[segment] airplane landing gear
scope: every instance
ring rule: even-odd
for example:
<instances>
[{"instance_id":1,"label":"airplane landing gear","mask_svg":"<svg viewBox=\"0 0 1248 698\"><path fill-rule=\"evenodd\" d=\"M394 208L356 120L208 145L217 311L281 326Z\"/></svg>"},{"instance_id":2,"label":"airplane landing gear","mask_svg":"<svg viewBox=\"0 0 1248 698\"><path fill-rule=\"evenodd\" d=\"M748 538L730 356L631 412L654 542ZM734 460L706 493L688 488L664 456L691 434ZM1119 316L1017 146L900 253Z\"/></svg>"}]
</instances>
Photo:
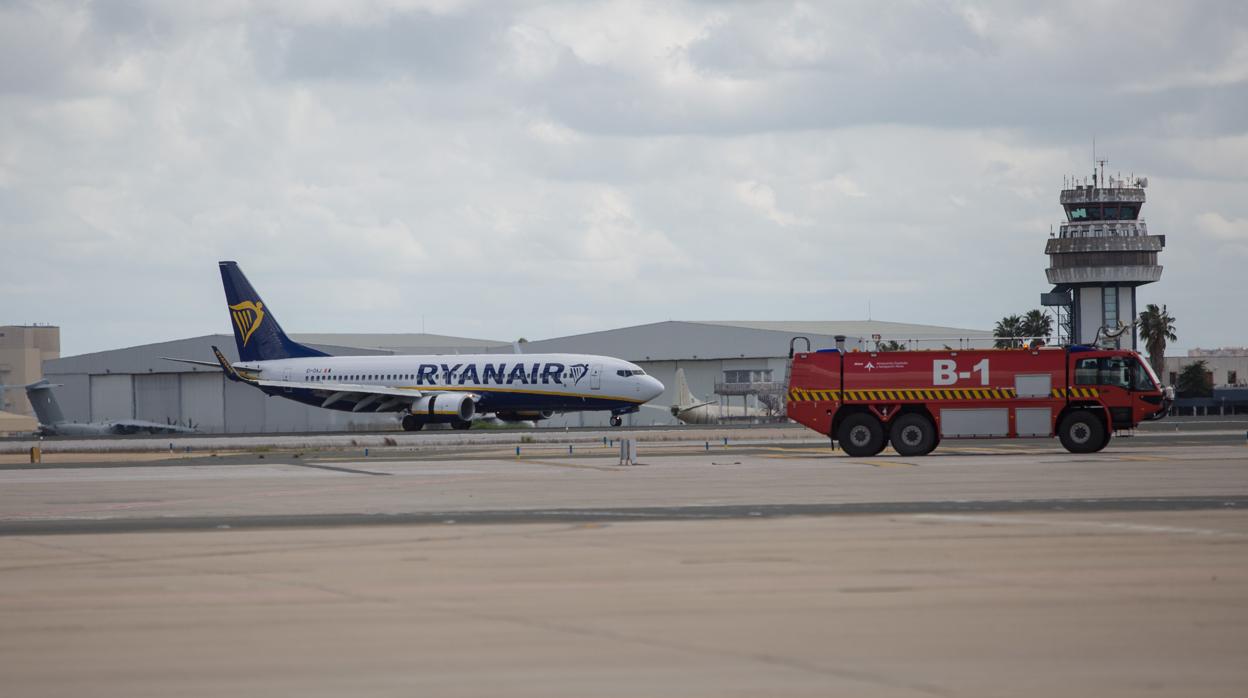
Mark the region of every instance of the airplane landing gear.
<instances>
[{"instance_id":1,"label":"airplane landing gear","mask_svg":"<svg viewBox=\"0 0 1248 698\"><path fill-rule=\"evenodd\" d=\"M424 425L422 421L418 419L414 416L409 414L403 417L401 421L401 425L404 431L418 431L422 429Z\"/></svg>"},{"instance_id":2,"label":"airplane landing gear","mask_svg":"<svg viewBox=\"0 0 1248 698\"><path fill-rule=\"evenodd\" d=\"M470 420L456 420L451 422L452 429L457 430L466 430L470 428L472 424Z\"/></svg>"},{"instance_id":3,"label":"airplane landing gear","mask_svg":"<svg viewBox=\"0 0 1248 698\"><path fill-rule=\"evenodd\" d=\"M620 427L622 424L622 418L618 415L613 415L610 419L610 425L613 427Z\"/></svg>"}]
</instances>

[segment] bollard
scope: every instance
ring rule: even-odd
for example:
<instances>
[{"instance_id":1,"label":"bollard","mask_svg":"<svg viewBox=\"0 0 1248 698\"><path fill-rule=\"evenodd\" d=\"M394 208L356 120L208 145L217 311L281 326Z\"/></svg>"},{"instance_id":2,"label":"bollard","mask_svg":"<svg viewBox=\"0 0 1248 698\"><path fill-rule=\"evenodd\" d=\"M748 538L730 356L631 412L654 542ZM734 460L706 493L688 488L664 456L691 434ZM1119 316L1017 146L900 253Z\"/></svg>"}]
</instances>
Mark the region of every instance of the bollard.
<instances>
[{"instance_id":1,"label":"bollard","mask_svg":"<svg viewBox=\"0 0 1248 698\"><path fill-rule=\"evenodd\" d=\"M174 445L171 441L169 444L169 451L171 454L174 450Z\"/></svg>"},{"instance_id":2,"label":"bollard","mask_svg":"<svg viewBox=\"0 0 1248 698\"><path fill-rule=\"evenodd\" d=\"M626 438L620 439L620 448L619 465L637 465L637 456L636 443L634 439Z\"/></svg>"},{"instance_id":3,"label":"bollard","mask_svg":"<svg viewBox=\"0 0 1248 698\"><path fill-rule=\"evenodd\" d=\"M192 452L191 451L191 447L190 446L186 446L185 448L185 452L188 453Z\"/></svg>"},{"instance_id":4,"label":"bollard","mask_svg":"<svg viewBox=\"0 0 1248 698\"><path fill-rule=\"evenodd\" d=\"M728 446L728 437L724 437L723 442L724 447Z\"/></svg>"},{"instance_id":5,"label":"bollard","mask_svg":"<svg viewBox=\"0 0 1248 698\"><path fill-rule=\"evenodd\" d=\"M569 455L572 455L573 453L573 447L570 443L568 446L568 451Z\"/></svg>"},{"instance_id":6,"label":"bollard","mask_svg":"<svg viewBox=\"0 0 1248 698\"><path fill-rule=\"evenodd\" d=\"M709 452L709 440L704 443L705 450Z\"/></svg>"},{"instance_id":7,"label":"bollard","mask_svg":"<svg viewBox=\"0 0 1248 698\"><path fill-rule=\"evenodd\" d=\"M606 446L608 446L608 439L605 435L604 437L602 437L603 444L604 448Z\"/></svg>"},{"instance_id":8,"label":"bollard","mask_svg":"<svg viewBox=\"0 0 1248 698\"><path fill-rule=\"evenodd\" d=\"M368 457L369 453L369 449L366 447L364 450L364 457Z\"/></svg>"},{"instance_id":9,"label":"bollard","mask_svg":"<svg viewBox=\"0 0 1248 698\"><path fill-rule=\"evenodd\" d=\"M520 457L521 450L520 446L516 446L515 449L515 453L516 457Z\"/></svg>"},{"instance_id":10,"label":"bollard","mask_svg":"<svg viewBox=\"0 0 1248 698\"><path fill-rule=\"evenodd\" d=\"M37 445L30 448L30 463L41 463L41 447Z\"/></svg>"}]
</instances>

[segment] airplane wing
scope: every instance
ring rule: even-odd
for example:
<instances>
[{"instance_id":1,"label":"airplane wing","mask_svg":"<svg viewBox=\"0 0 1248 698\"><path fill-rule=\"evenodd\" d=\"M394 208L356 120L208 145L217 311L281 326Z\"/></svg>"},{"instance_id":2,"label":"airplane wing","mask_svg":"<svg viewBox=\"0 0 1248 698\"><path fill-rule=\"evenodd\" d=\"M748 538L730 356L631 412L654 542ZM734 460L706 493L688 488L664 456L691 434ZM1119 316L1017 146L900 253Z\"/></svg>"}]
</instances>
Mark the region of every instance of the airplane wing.
<instances>
[{"instance_id":1,"label":"airplane wing","mask_svg":"<svg viewBox=\"0 0 1248 698\"><path fill-rule=\"evenodd\" d=\"M244 369L236 369L225 357L215 345L213 350L220 366L230 380L244 382L258 387L280 390L310 390L319 396L324 395L320 407L329 407L341 402L351 403L353 412L369 411L374 412L384 412L410 408L413 403L425 396L443 394L451 391L423 391L413 388L401 388L388 386L368 385L329 381L307 382L263 379ZM475 402L481 400L479 395L470 393L469 397Z\"/></svg>"},{"instance_id":2,"label":"airplane wing","mask_svg":"<svg viewBox=\"0 0 1248 698\"><path fill-rule=\"evenodd\" d=\"M197 430L173 424L164 424L139 420L117 420L109 422L104 426L113 433L120 434L132 434L143 433L158 434L181 433L197 433Z\"/></svg>"},{"instance_id":3,"label":"airplane wing","mask_svg":"<svg viewBox=\"0 0 1248 698\"><path fill-rule=\"evenodd\" d=\"M164 357L170 360L193 364L214 366L222 369L228 379L249 384L257 387L283 391L310 390L315 394L324 397L319 407L330 407L341 402L352 404L352 411L384 412L407 408L422 397L447 393L451 391L422 391L417 389L327 381L308 382L264 379L245 368L238 368L231 364L218 347L212 346L217 362L210 362ZM480 395L470 393L469 397L475 402L480 400Z\"/></svg>"},{"instance_id":4,"label":"airplane wing","mask_svg":"<svg viewBox=\"0 0 1248 698\"><path fill-rule=\"evenodd\" d=\"M319 396L323 394L324 398L319 407L329 407L340 402L354 403L351 411L358 412L366 410L376 412L393 411L397 408L406 407L420 398L430 394L439 394L446 391L424 391L384 386L329 382L307 383L303 382L255 379L244 381L260 387L288 390L298 389L311 390Z\"/></svg>"},{"instance_id":5,"label":"airplane wing","mask_svg":"<svg viewBox=\"0 0 1248 698\"><path fill-rule=\"evenodd\" d=\"M220 368L220 364L216 361L207 361L167 357L160 357L161 359L188 364Z\"/></svg>"}]
</instances>

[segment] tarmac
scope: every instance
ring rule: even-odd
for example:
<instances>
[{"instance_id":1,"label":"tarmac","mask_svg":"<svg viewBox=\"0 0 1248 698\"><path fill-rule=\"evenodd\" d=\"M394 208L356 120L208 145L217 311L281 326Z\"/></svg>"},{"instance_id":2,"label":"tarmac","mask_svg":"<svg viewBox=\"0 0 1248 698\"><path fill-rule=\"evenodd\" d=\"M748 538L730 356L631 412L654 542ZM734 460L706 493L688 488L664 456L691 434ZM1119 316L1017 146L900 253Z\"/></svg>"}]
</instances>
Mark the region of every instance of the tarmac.
<instances>
[{"instance_id":1,"label":"tarmac","mask_svg":"<svg viewBox=\"0 0 1248 698\"><path fill-rule=\"evenodd\" d=\"M107 458L62 452L40 465L0 465L0 684L13 696L300 695L592 696L855 695L875 696L1128 695L1240 696L1248 684L1248 450L1242 430L1203 428L1117 439L1101 454L1071 456L1052 441L946 442L929 457L849 459L817 440L739 433L726 446L692 430L681 440L642 441L638 465L621 465L616 449L596 443L597 434L514 446L489 440L475 445L297 450Z\"/></svg>"}]
</instances>

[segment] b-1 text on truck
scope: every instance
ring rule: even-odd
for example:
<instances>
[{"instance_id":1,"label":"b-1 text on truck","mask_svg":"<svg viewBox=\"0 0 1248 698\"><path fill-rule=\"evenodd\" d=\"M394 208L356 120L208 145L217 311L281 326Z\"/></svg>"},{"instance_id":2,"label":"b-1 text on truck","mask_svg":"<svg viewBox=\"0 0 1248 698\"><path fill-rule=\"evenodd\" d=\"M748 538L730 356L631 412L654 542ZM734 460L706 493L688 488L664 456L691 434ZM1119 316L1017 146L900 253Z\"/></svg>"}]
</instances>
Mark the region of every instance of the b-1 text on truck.
<instances>
[{"instance_id":1,"label":"b-1 text on truck","mask_svg":"<svg viewBox=\"0 0 1248 698\"><path fill-rule=\"evenodd\" d=\"M1165 390L1147 362L1133 351L1079 346L1014 349L978 349L931 351L850 351L826 349L796 353L792 349L786 411L790 418L834 440L850 456L873 456L890 444L903 457L929 454L945 438L1033 438L1057 436L1068 451L1085 454L1103 449L1115 432L1133 429L1144 420L1161 418L1169 408L1172 394Z\"/></svg>"}]
</instances>

